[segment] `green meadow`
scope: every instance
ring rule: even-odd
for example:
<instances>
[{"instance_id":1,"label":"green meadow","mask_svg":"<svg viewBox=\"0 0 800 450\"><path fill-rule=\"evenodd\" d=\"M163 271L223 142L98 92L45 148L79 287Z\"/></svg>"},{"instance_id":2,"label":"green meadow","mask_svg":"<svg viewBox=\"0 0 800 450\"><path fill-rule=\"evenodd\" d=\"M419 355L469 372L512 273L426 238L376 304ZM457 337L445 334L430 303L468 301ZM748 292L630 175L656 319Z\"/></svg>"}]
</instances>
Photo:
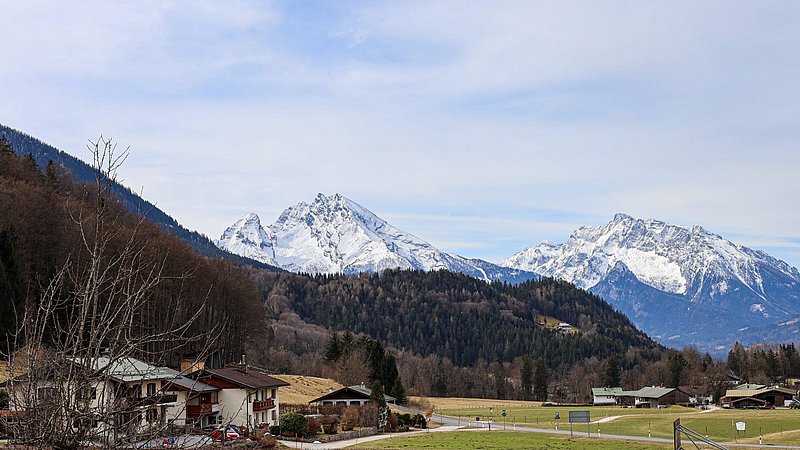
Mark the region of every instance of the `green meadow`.
<instances>
[{"instance_id":1,"label":"green meadow","mask_svg":"<svg viewBox=\"0 0 800 450\"><path fill-rule=\"evenodd\" d=\"M502 429L504 419L500 414L504 408L506 412L505 422L507 430L513 428L513 424L543 428L555 428L555 413L560 412L559 428L565 430L569 428L568 417L571 410L589 410L592 422L611 417L617 417L610 421L590 424L592 433L612 434L669 438L672 436L673 422L680 417L683 425L716 441L723 442L758 442L758 436L762 435L762 442L766 444L777 444L800 445L800 410L779 409L775 410L719 410L703 412L695 408L673 407L662 409L643 409L611 407L505 407L498 405L491 412L495 427ZM484 420L490 418L490 410L486 408L459 408L435 412L474 421L477 416ZM732 425L737 422L746 422L746 431L737 433ZM574 424L574 430L585 432L586 424Z\"/></svg>"},{"instance_id":2,"label":"green meadow","mask_svg":"<svg viewBox=\"0 0 800 450\"><path fill-rule=\"evenodd\" d=\"M660 444L631 442L574 436L552 435L505 431L456 431L454 432L434 432L409 437L395 438L367 443L349 448L368 449L431 449L454 450L472 449L491 450L542 450L546 449L565 450L576 450L590 448L594 450L634 450L657 449L672 449L672 444Z\"/></svg>"}]
</instances>

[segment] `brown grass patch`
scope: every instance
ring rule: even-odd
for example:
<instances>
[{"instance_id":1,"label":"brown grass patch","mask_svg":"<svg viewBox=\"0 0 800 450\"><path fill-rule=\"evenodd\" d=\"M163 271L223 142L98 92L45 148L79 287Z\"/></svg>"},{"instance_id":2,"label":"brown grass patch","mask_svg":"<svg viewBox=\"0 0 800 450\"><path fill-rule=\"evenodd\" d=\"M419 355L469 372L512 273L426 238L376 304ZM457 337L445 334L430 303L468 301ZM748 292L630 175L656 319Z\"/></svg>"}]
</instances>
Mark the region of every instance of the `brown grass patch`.
<instances>
[{"instance_id":1,"label":"brown grass patch","mask_svg":"<svg viewBox=\"0 0 800 450\"><path fill-rule=\"evenodd\" d=\"M542 402L511 400L484 399L478 398L449 398L427 397L412 397L408 400L413 403L427 402L433 406L436 410L449 409L484 408L491 406L502 408L503 407L516 407L514 408L541 406Z\"/></svg>"},{"instance_id":2,"label":"brown grass patch","mask_svg":"<svg viewBox=\"0 0 800 450\"><path fill-rule=\"evenodd\" d=\"M314 399L327 393L330 386L335 390L344 386L331 379L317 377L294 375L274 375L274 377L286 382L291 386L280 388L280 402L287 404L305 404Z\"/></svg>"}]
</instances>

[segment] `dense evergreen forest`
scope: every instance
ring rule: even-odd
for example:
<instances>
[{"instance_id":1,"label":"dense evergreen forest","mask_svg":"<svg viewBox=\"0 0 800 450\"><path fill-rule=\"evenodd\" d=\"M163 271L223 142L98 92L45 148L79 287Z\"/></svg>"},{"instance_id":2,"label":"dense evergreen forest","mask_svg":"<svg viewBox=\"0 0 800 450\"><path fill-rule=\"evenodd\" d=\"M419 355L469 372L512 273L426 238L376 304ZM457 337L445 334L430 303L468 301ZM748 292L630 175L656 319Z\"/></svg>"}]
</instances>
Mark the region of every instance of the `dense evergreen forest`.
<instances>
[{"instance_id":1,"label":"dense evergreen forest","mask_svg":"<svg viewBox=\"0 0 800 450\"><path fill-rule=\"evenodd\" d=\"M498 283L489 284L465 275L446 271L423 272L419 271L388 270L380 274L366 274L356 277L324 275L309 277L275 274L266 289L287 296L292 308L303 320L334 330L362 333L384 340L389 344L421 355L440 354L459 366L471 366L479 360L511 361L516 357L528 355L545 360L548 366L555 369L592 356L598 357L619 356L622 367L628 368L641 362L657 360L661 348L601 299L568 283L549 279L513 285ZM543 327L536 322L537 313L551 316L577 327L578 332L566 333Z\"/></svg>"},{"instance_id":2,"label":"dense evergreen forest","mask_svg":"<svg viewBox=\"0 0 800 450\"><path fill-rule=\"evenodd\" d=\"M56 294L70 301L80 289L81 275L89 262L87 242L93 242L98 219L96 205L100 201L104 206L104 229L105 260L99 262L110 270L116 267L113 260L132 248L138 249L134 256L157 270L159 281L148 293L147 308L137 312L138 320L131 325L131 333L155 335L180 323L194 311L202 310L203 314L185 333L200 336L214 329L213 342L204 342L224 360L238 360L247 349L263 341L265 325L264 307L254 281L246 271L225 260L200 257L183 241L129 212L118 198L98 199L97 192L91 185L75 184L64 169L52 162L42 169L31 155L18 157L4 138L0 137L0 278L0 333L3 349L7 350L25 310L34 307L59 276L63 281ZM170 364L182 356L152 341L142 352L147 352L147 359L154 363ZM104 295L111 295L113 289L103 289ZM139 283L147 282L143 275ZM17 346L26 344L17 340ZM181 352L196 351L188 348Z\"/></svg>"}]
</instances>

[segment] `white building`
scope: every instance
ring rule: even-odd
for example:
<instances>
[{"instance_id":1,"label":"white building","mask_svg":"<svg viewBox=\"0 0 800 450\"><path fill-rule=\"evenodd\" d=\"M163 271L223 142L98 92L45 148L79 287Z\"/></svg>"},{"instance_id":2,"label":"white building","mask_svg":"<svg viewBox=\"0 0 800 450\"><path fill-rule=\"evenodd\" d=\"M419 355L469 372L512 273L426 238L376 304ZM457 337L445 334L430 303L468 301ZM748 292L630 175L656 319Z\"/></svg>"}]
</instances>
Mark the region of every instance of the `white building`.
<instances>
[{"instance_id":1,"label":"white building","mask_svg":"<svg viewBox=\"0 0 800 450\"><path fill-rule=\"evenodd\" d=\"M218 402L220 406L218 416L219 423L230 424L249 428L273 426L279 424L279 388L290 384L270 376L262 369L245 365L238 365L233 367L222 369L204 369L197 373L197 379L207 384L221 389L218 394Z\"/></svg>"}]
</instances>

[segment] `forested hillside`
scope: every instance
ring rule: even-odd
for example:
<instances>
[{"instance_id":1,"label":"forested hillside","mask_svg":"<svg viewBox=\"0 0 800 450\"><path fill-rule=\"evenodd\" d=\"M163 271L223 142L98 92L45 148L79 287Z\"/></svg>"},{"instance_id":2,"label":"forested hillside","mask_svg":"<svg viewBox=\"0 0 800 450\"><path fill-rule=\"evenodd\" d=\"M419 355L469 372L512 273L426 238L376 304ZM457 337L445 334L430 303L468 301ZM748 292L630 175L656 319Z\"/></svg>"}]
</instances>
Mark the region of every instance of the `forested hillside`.
<instances>
[{"instance_id":1,"label":"forested hillside","mask_svg":"<svg viewBox=\"0 0 800 450\"><path fill-rule=\"evenodd\" d=\"M112 190L127 209L134 214L146 216L151 222L159 225L166 231L178 237L189 244L191 248L202 255L223 258L234 263L248 265L264 269L280 271L281 269L247 258L232 254L220 249L207 237L195 231L188 230L167 214L126 187L117 183L113 183ZM45 168L49 163L65 168L72 180L78 183L94 182L95 173L92 167L77 158L51 146L30 135L0 124L0 133L19 156L31 155L33 159L40 168Z\"/></svg>"},{"instance_id":2,"label":"forested hillside","mask_svg":"<svg viewBox=\"0 0 800 450\"><path fill-rule=\"evenodd\" d=\"M290 308L305 321L334 330L362 333L384 340L388 344L420 355L439 354L458 366L471 366L480 361L510 361L525 354L543 359L551 369L557 369L593 356L598 358L617 357L622 367L628 368L645 361L657 360L662 349L601 299L568 283L547 279L514 285L499 283L489 284L461 274L444 271L431 272L388 270L380 274L353 276L323 276L305 277L286 274L264 274L262 281L268 296L285 298ZM536 319L538 314L551 316L577 327L578 332L561 332L541 326Z\"/></svg>"},{"instance_id":3,"label":"forested hillside","mask_svg":"<svg viewBox=\"0 0 800 450\"><path fill-rule=\"evenodd\" d=\"M110 272L127 267L144 272L129 276L130 286L97 285L97 295L111 297L120 292L134 292L142 285L153 284L143 291L147 296L143 309L135 312L135 322L121 324L129 336L154 336L140 352L146 352L148 361L168 364L180 357L167 343L170 337L158 335L169 330L177 330L185 335L206 336L201 345L217 353L222 360L238 360L247 348L263 341L265 323L261 298L253 279L242 269L229 262L199 256L181 240L164 232L161 228L130 213L116 197L99 197L96 186L75 184L61 167L50 163L43 172L32 156L17 157L6 141L0 137L0 335L4 347L9 343L14 344L13 332L19 328L25 310L34 311L39 301L48 296L59 297L56 320L71 315L71 302L81 298L82 290L93 281L86 279L90 264L97 264L106 280ZM190 346L179 349L183 354L201 350ZM96 253L101 259L91 259L95 244L103 246ZM126 258L132 262L127 266L119 262ZM197 320L191 320L195 312L201 312ZM58 327L54 324L50 333L58 333ZM183 323L191 324L190 328L180 329ZM17 346L26 343L17 339ZM96 226L102 220L102 229Z\"/></svg>"}]
</instances>

